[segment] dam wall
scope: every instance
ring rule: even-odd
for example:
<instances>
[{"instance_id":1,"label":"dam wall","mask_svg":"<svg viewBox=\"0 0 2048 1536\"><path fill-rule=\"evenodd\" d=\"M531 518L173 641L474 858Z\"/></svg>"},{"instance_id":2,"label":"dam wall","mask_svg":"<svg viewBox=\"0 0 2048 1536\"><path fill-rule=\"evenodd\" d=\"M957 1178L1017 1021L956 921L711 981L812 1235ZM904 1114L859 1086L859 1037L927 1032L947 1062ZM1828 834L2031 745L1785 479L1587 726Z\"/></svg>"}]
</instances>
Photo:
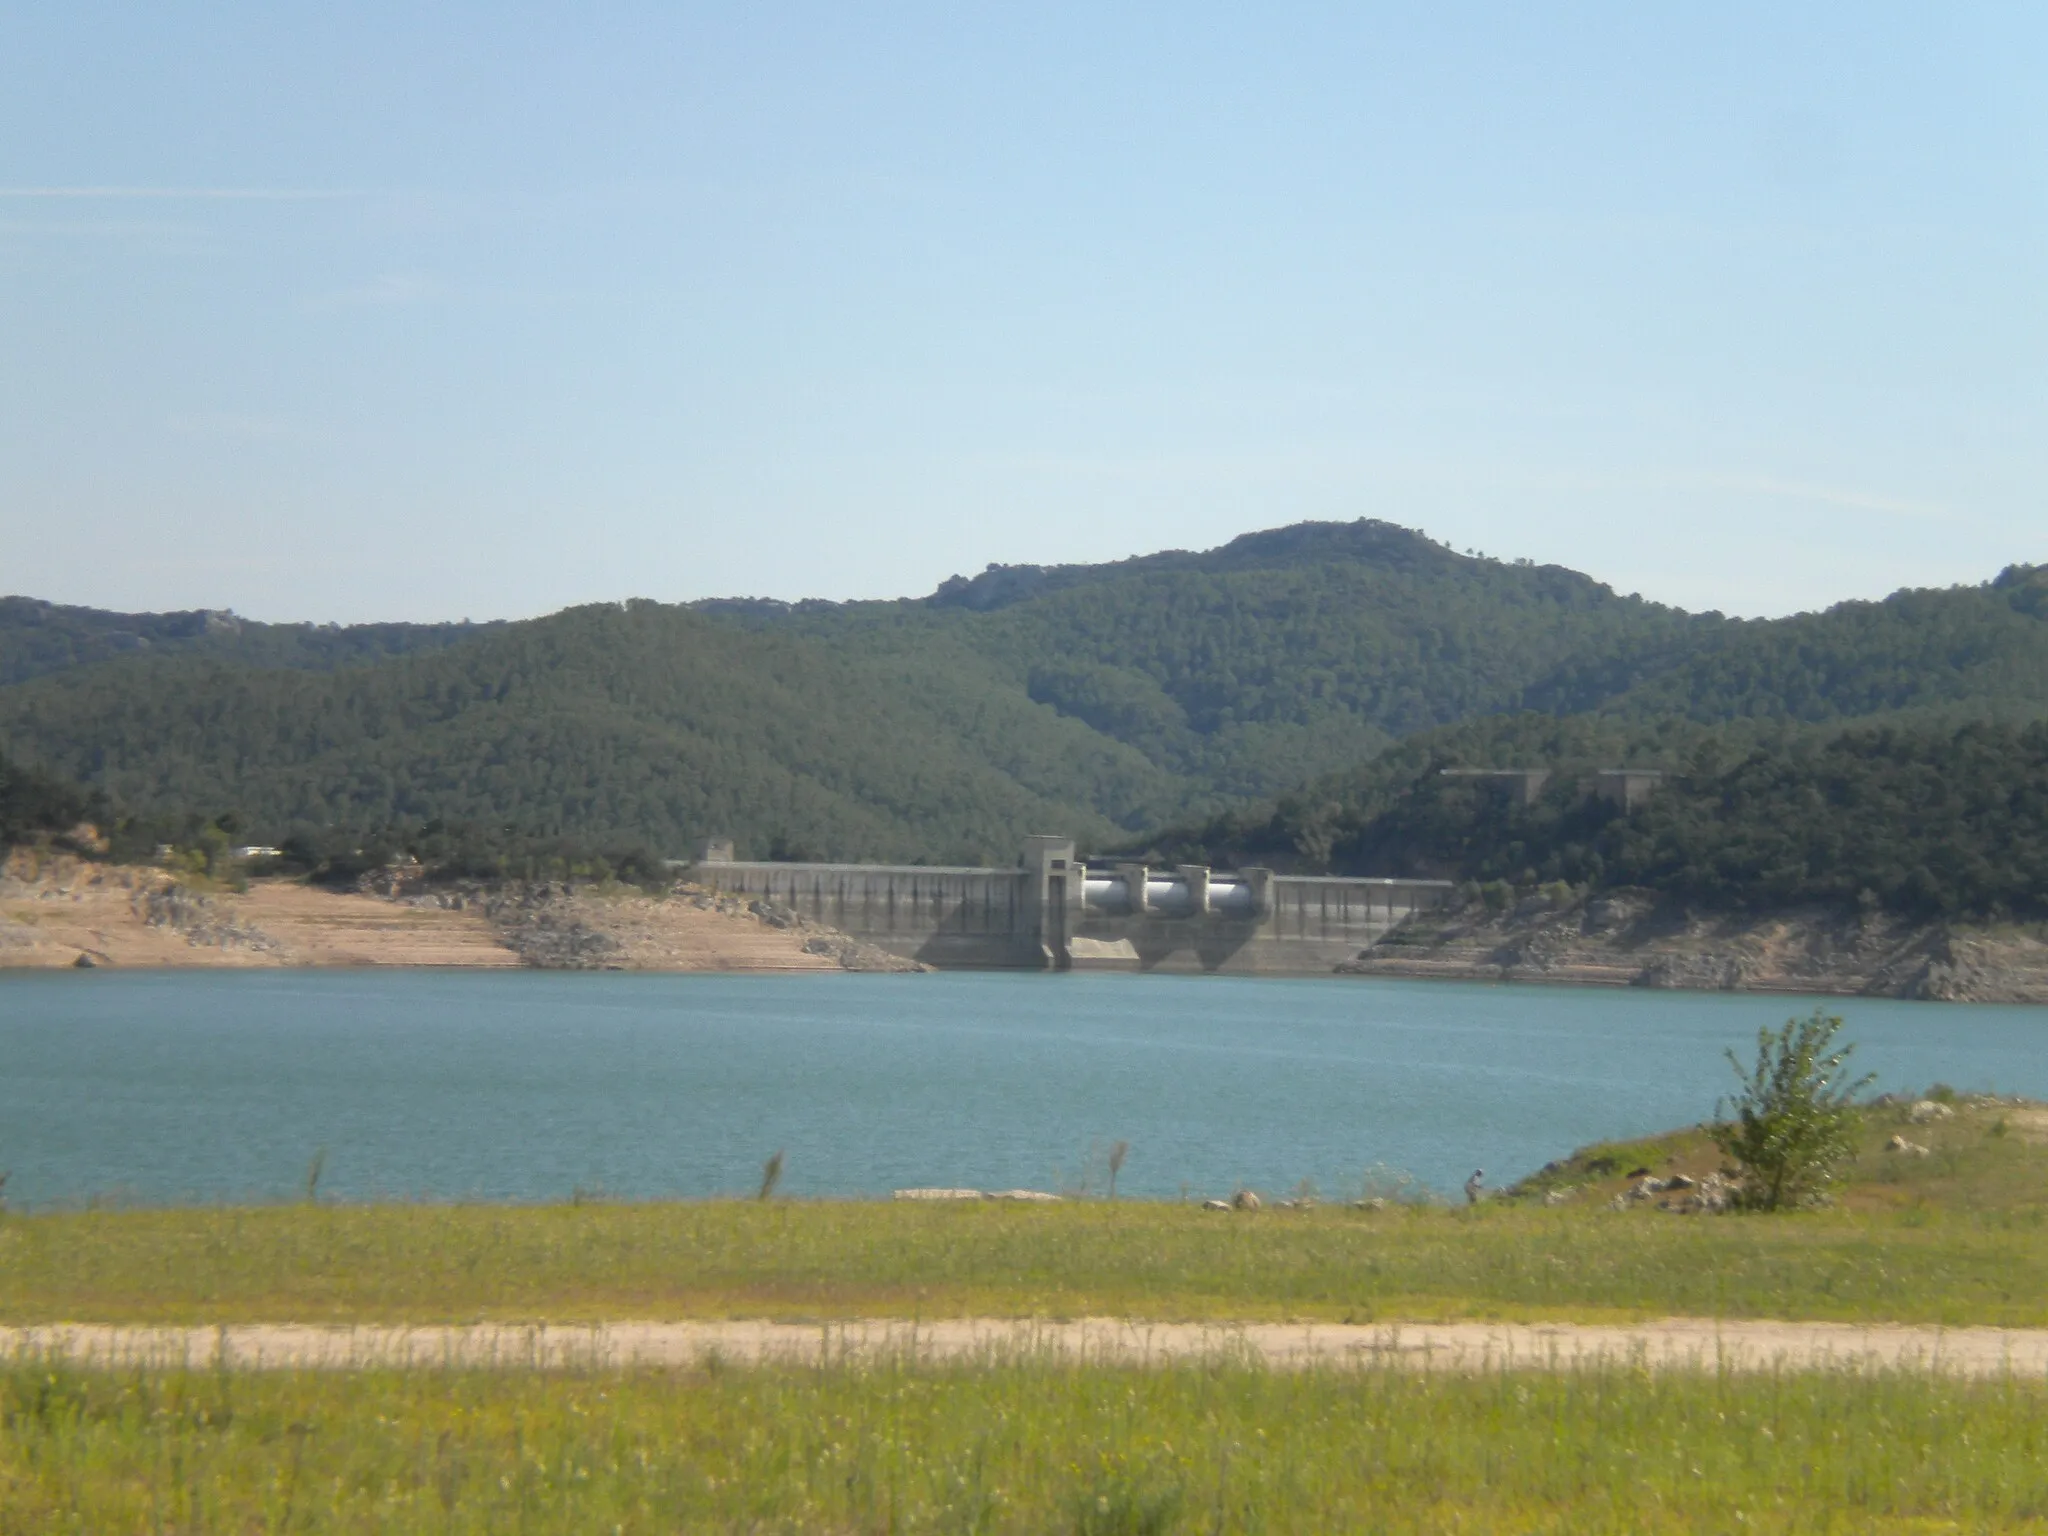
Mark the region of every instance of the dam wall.
<instances>
[{"instance_id":1,"label":"dam wall","mask_svg":"<svg viewBox=\"0 0 2048 1536\"><path fill-rule=\"evenodd\" d=\"M738 861L698 863L691 876L704 885L770 902L878 947L943 968L997 969L1042 968L1036 931L1025 915L1025 871L959 867L883 866Z\"/></svg>"},{"instance_id":2,"label":"dam wall","mask_svg":"<svg viewBox=\"0 0 2048 1536\"><path fill-rule=\"evenodd\" d=\"M1445 881L1287 876L1263 869L1216 871L1195 865L1156 870L1138 864L1091 865L1078 860L1069 839L1029 838L1018 867L1007 869L735 861L719 843L690 868L692 879L730 893L767 901L894 953L941 968L1319 974L1350 960L1413 912L1442 904L1452 887Z\"/></svg>"}]
</instances>

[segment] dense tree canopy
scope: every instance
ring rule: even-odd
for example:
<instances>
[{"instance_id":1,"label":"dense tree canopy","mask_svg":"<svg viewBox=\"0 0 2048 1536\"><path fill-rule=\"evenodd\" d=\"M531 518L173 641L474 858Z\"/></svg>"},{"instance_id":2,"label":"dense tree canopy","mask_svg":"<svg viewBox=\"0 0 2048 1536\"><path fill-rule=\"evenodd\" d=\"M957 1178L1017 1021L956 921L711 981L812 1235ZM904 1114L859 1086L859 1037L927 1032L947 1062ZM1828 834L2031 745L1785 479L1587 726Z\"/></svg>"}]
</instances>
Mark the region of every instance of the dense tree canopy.
<instances>
[{"instance_id":1,"label":"dense tree canopy","mask_svg":"<svg viewBox=\"0 0 2048 1536\"><path fill-rule=\"evenodd\" d=\"M2048 915L2048 724L1898 725L1837 731L1676 727L1631 734L1606 721L1521 719L1491 733L1451 732L1406 747L1400 765L1286 800L1262 816L1227 816L1156 842L1164 856L1372 874L1653 889L1709 907L1767 909L1806 903L1882 908L1917 916ZM1592 792L1597 763L1668 764L1666 780L1645 803L1628 811ZM1503 764L1552 770L1542 794L1525 806L1498 784L1444 773L1444 769Z\"/></svg>"},{"instance_id":2,"label":"dense tree canopy","mask_svg":"<svg viewBox=\"0 0 2048 1536\"><path fill-rule=\"evenodd\" d=\"M515 827L522 837L620 838L678 855L706 835L735 834L749 852L781 848L839 858L1012 859L1021 829L1056 826L1105 837L1116 828L1103 809L1138 810L1173 786L1132 751L959 671L925 668L917 657L847 657L798 637L754 635L685 610L640 604L583 608L434 651L316 673L232 666L209 658L133 657L0 690L0 740L28 744L45 766L98 785L135 810L236 811L257 842L329 827L368 829L436 821Z\"/></svg>"},{"instance_id":3,"label":"dense tree canopy","mask_svg":"<svg viewBox=\"0 0 2048 1536\"><path fill-rule=\"evenodd\" d=\"M97 797L76 785L34 770L0 755L0 849L21 843L42 834L63 832L104 810Z\"/></svg>"},{"instance_id":4,"label":"dense tree canopy","mask_svg":"<svg viewBox=\"0 0 2048 1536\"><path fill-rule=\"evenodd\" d=\"M203 610L158 614L128 614L53 604L23 597L0 597L0 686L132 655L204 655L243 665L318 670L376 660L450 644L496 627L469 623L332 625L258 623L224 612Z\"/></svg>"},{"instance_id":5,"label":"dense tree canopy","mask_svg":"<svg viewBox=\"0 0 2048 1536\"><path fill-rule=\"evenodd\" d=\"M1600 767L1641 762L1701 785L1745 762L1808 764L1843 727L1890 723L1924 746L1975 720L2023 724L2048 712L2048 572L2018 565L1984 586L1912 593L1767 623L1678 613L1566 570L1462 555L1390 523L1367 521L1277 528L1204 552L1171 552L1100 566L995 568L902 602L595 605L521 623L329 627L255 624L222 614L122 615L0 599L0 749L113 797L133 817L237 817L250 840L321 839L349 847L438 825L505 859L553 846L686 853L704 836L735 835L744 852L953 862L1008 861L1027 832L1065 831L1098 848L1133 844L1311 867L1378 867L1388 859L1516 878L1525 870L1639 868L1655 881L1676 878L1575 799L1535 808L1556 827L1500 823L1501 806L1428 775L1446 763L1552 766L1556 789ZM1731 842L1702 865L1686 835L1687 887L1711 891L1710 866L1758 889L1792 889L1790 852ZM1906 870L1858 880L1889 902L1952 886L1932 850ZM1656 817L1674 813L1689 791L1659 801Z\"/></svg>"}]
</instances>

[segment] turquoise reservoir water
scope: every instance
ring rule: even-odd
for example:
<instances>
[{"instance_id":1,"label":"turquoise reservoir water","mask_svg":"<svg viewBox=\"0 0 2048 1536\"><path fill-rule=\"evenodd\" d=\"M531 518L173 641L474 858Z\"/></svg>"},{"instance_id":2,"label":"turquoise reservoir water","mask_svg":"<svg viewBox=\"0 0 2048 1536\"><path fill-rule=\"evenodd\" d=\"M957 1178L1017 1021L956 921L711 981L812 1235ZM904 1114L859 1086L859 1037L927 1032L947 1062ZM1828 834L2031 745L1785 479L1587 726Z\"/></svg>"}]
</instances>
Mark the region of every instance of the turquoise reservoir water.
<instances>
[{"instance_id":1,"label":"turquoise reservoir water","mask_svg":"<svg viewBox=\"0 0 2048 1536\"><path fill-rule=\"evenodd\" d=\"M1452 1190L1475 1165L1501 1183L1589 1140L1654 1131L1705 1117L1733 1079L1720 1053L1806 1006L1793 998L1368 981L974 974L770 976L389 972L98 973L0 975L0 1156L10 1204L288 1197L317 1149L326 1148L323 1194L554 1200L580 1188L633 1196L751 1191L767 1154L787 1148L787 1193L874 1195L908 1184L1100 1188L1107 1145L1132 1144L1119 1187L1146 1195L1289 1189L1307 1177L1331 1195L1354 1191L1376 1163ZM2048 1096L2048 1009L1837 1001L1863 1065L1891 1087L1946 1083Z\"/></svg>"}]
</instances>

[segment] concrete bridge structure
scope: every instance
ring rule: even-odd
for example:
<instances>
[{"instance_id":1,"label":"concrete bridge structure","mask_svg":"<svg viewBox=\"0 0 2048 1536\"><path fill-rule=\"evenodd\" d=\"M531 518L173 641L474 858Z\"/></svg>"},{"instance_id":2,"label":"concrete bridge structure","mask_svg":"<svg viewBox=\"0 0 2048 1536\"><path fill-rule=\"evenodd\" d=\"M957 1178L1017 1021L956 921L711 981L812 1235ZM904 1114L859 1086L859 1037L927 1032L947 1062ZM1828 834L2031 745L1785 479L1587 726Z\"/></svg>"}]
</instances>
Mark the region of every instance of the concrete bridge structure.
<instances>
[{"instance_id":1,"label":"concrete bridge structure","mask_svg":"<svg viewBox=\"0 0 2048 1536\"><path fill-rule=\"evenodd\" d=\"M1032 837L1016 869L733 861L730 843L713 842L690 871L694 880L724 891L770 901L883 949L942 968L1319 974L1354 956L1414 911L1440 905L1452 890L1448 881L1286 876L1259 867L1226 873L1195 865L1155 870L1139 864L1084 864L1067 838Z\"/></svg>"}]
</instances>

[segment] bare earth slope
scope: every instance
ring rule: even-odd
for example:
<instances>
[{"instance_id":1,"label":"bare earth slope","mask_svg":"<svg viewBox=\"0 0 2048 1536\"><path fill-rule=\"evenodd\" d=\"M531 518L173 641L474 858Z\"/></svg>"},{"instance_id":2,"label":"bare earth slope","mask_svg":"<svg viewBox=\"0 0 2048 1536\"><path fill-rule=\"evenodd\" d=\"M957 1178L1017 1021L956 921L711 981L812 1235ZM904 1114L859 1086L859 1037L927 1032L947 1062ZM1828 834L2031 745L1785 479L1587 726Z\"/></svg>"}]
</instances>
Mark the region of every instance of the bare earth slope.
<instances>
[{"instance_id":1,"label":"bare earth slope","mask_svg":"<svg viewBox=\"0 0 2048 1536\"><path fill-rule=\"evenodd\" d=\"M100 863L17 848L0 867L0 968L91 966L155 967L414 966L743 971L766 970L908 970L921 968L769 908L742 904L685 887L659 895L539 886L392 896L337 892L288 881L254 881L246 891L194 890L160 869Z\"/></svg>"},{"instance_id":2,"label":"bare earth slope","mask_svg":"<svg viewBox=\"0 0 2048 1536\"><path fill-rule=\"evenodd\" d=\"M1817 909L1754 915L1696 915L1662 904L1648 893L1618 892L1588 901L1555 902L1539 892L1498 913L1475 901L1451 910L1419 914L1338 969L1349 974L1900 997L1934 1000L2021 1003L2048 1003L2048 931L2038 924L1982 927L1912 922L1880 914L1859 918Z\"/></svg>"}]
</instances>

